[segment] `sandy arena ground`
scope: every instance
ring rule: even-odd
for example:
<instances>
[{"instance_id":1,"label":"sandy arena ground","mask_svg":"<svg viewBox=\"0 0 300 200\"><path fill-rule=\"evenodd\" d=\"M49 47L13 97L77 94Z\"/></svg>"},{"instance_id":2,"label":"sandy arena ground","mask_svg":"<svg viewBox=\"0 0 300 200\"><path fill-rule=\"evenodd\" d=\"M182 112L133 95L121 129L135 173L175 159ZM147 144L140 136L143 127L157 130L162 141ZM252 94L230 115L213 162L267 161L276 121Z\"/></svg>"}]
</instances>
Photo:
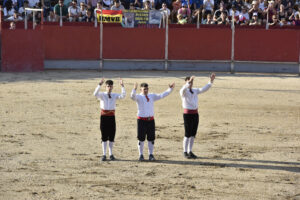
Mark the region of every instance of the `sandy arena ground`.
<instances>
[{"instance_id":1,"label":"sandy arena ground","mask_svg":"<svg viewBox=\"0 0 300 200\"><path fill-rule=\"evenodd\" d=\"M126 98L117 102L117 131L114 154L118 161L99 162L102 153L99 126L99 103L92 94L100 79L101 73L97 71L46 71L38 73L0 73L0 200L69 199L138 199L223 199L229 200L262 199L300 199L300 77L290 75L218 74L213 87L206 93L199 95L200 124L193 151L201 158L194 160L188 160L182 157L183 122L181 102L179 94L185 76L193 74L197 77L194 86L203 87L209 79L209 73L161 72L104 72L104 76L115 80L114 92L120 92L118 77L123 77L127 94ZM175 90L169 96L155 103L155 114L157 134L155 149L156 162L138 162L136 131L136 103L129 98L134 82L149 82L150 92L160 93L167 89L169 83L176 82ZM145 145L145 155L147 158L147 145Z\"/></svg>"}]
</instances>

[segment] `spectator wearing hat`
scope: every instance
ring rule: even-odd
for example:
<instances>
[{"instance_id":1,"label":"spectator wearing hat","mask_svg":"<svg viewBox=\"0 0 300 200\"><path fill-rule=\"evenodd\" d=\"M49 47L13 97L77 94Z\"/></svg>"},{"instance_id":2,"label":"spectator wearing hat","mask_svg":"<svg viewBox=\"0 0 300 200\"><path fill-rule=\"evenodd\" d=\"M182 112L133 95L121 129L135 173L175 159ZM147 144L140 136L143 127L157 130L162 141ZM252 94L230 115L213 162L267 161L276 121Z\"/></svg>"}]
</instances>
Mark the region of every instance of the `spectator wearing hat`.
<instances>
[{"instance_id":1,"label":"spectator wearing hat","mask_svg":"<svg viewBox=\"0 0 300 200\"><path fill-rule=\"evenodd\" d=\"M258 15L257 11L256 13L255 11L252 15L252 17L249 23L249 26L257 25L261 25L261 20L259 20Z\"/></svg>"},{"instance_id":2,"label":"spectator wearing hat","mask_svg":"<svg viewBox=\"0 0 300 200\"><path fill-rule=\"evenodd\" d=\"M181 15L183 19L184 19L188 22L186 23L191 23L191 11L189 7L188 9L188 4L186 3L182 3L182 6L178 11L177 15Z\"/></svg>"}]
</instances>

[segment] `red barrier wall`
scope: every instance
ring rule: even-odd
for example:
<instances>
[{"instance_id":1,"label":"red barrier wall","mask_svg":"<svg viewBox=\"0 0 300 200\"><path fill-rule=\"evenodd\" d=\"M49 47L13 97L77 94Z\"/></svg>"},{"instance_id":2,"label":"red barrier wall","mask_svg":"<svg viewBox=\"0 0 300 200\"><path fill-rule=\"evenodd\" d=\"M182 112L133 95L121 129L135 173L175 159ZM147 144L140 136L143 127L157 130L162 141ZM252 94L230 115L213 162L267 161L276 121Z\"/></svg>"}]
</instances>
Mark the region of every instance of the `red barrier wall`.
<instances>
[{"instance_id":1,"label":"red barrier wall","mask_svg":"<svg viewBox=\"0 0 300 200\"><path fill-rule=\"evenodd\" d=\"M165 54L164 52L165 46L165 33L164 29L155 29L157 28L152 29L142 28L131 29L127 28L127 29L120 27L105 27L103 34L103 58L110 59L163 59Z\"/></svg>"},{"instance_id":2,"label":"red barrier wall","mask_svg":"<svg viewBox=\"0 0 300 200\"><path fill-rule=\"evenodd\" d=\"M2 65L1 70L4 72L13 72L40 71L44 69L44 51L42 33L40 30L2 30L1 37L2 35Z\"/></svg>"},{"instance_id":3,"label":"red barrier wall","mask_svg":"<svg viewBox=\"0 0 300 200\"><path fill-rule=\"evenodd\" d=\"M43 36L45 48L45 59L52 59L57 60L61 59L66 60L95 60L100 58L100 35L99 28L97 28L86 26L66 26L62 27L56 26L43 26Z\"/></svg>"},{"instance_id":4,"label":"red barrier wall","mask_svg":"<svg viewBox=\"0 0 300 200\"><path fill-rule=\"evenodd\" d=\"M235 60L246 61L261 61L284 62L298 62L299 58L299 42L298 44L299 36L299 30L291 30L283 29L285 30L275 29L270 30L252 29L236 29L235 46Z\"/></svg>"},{"instance_id":5,"label":"red barrier wall","mask_svg":"<svg viewBox=\"0 0 300 200\"><path fill-rule=\"evenodd\" d=\"M199 29L179 28L169 29L169 59L174 60L230 60L231 56L231 30L228 28L203 28Z\"/></svg>"}]
</instances>

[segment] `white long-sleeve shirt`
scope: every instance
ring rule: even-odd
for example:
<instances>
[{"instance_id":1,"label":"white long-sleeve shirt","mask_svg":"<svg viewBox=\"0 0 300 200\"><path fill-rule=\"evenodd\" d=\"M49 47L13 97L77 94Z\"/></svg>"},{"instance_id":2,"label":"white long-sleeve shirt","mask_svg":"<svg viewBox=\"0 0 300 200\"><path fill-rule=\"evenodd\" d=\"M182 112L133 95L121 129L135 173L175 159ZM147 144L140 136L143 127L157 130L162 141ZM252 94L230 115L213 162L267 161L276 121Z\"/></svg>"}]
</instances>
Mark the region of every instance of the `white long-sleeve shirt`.
<instances>
[{"instance_id":1,"label":"white long-sleeve shirt","mask_svg":"<svg viewBox=\"0 0 300 200\"><path fill-rule=\"evenodd\" d=\"M122 91L121 94L113 93L109 94L111 95L111 98L109 98L109 96L107 92L102 92L100 91L101 87L102 86L98 85L95 90L94 93L94 97L95 95L97 99L100 100L100 108L103 110L115 110L116 104L116 100L125 98L126 94L125 88L123 86L121 90Z\"/></svg>"},{"instance_id":2,"label":"white long-sleeve shirt","mask_svg":"<svg viewBox=\"0 0 300 200\"><path fill-rule=\"evenodd\" d=\"M148 102L146 96L141 93L142 94L136 94L136 90L133 89L131 93L131 99L137 102L138 111L137 116L140 117L153 117L154 115L154 102L167 96L172 92L172 88L168 88L166 91L160 94L154 94L152 93L147 95L149 99L149 101Z\"/></svg>"},{"instance_id":3,"label":"white long-sleeve shirt","mask_svg":"<svg viewBox=\"0 0 300 200\"><path fill-rule=\"evenodd\" d=\"M193 94L190 92L189 88L190 84L188 83L185 84L180 90L180 94L182 101L182 107L185 109L194 110L198 109L198 94L206 92L212 85L212 83L210 82L202 88L192 88Z\"/></svg>"}]
</instances>

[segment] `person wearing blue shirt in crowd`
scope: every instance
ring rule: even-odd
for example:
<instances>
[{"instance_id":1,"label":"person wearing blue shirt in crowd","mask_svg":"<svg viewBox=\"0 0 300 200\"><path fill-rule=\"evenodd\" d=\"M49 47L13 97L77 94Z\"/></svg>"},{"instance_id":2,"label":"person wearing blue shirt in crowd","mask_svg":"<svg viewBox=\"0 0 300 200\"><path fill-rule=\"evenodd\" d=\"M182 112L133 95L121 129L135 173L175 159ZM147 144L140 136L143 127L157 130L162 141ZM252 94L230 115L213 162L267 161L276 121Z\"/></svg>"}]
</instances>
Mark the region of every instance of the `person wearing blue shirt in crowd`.
<instances>
[{"instance_id":1,"label":"person wearing blue shirt in crowd","mask_svg":"<svg viewBox=\"0 0 300 200\"><path fill-rule=\"evenodd\" d=\"M203 0L190 0L190 6L191 10L200 9L202 10L203 6Z\"/></svg>"}]
</instances>

